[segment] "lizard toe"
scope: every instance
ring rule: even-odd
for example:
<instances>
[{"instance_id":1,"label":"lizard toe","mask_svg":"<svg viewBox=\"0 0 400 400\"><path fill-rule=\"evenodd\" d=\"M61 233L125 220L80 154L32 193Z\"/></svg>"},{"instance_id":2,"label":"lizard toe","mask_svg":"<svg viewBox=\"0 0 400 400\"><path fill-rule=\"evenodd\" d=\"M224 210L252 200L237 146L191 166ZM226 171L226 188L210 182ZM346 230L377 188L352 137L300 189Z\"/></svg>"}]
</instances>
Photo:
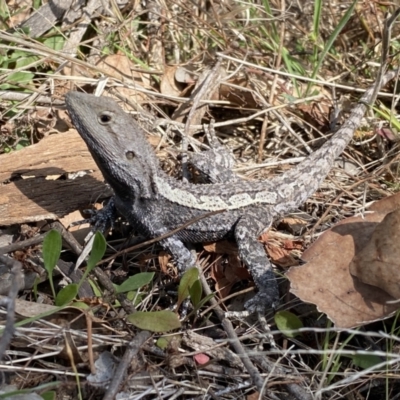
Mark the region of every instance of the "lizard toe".
<instances>
[{"instance_id":1,"label":"lizard toe","mask_svg":"<svg viewBox=\"0 0 400 400\"><path fill-rule=\"evenodd\" d=\"M271 310L275 310L279 303L279 298L278 296L263 292L258 293L252 298L245 303L245 307L249 312L253 313L257 312L264 313Z\"/></svg>"}]
</instances>

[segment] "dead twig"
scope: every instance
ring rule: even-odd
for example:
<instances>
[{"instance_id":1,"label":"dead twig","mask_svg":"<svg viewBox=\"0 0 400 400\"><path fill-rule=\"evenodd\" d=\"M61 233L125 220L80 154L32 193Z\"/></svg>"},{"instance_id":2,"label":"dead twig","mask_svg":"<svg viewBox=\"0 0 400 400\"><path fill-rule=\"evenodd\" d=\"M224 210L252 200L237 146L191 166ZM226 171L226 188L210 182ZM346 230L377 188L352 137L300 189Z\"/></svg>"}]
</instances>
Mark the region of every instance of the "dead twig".
<instances>
[{"instance_id":1,"label":"dead twig","mask_svg":"<svg viewBox=\"0 0 400 400\"><path fill-rule=\"evenodd\" d=\"M122 382L127 374L127 371L131 364L138 355L143 345L150 337L150 333L146 331L140 331L135 337L128 345L123 357L115 372L114 377L109 386L102 400L113 400L117 394L120 388ZM133 363L137 365L137 362Z\"/></svg>"},{"instance_id":2,"label":"dead twig","mask_svg":"<svg viewBox=\"0 0 400 400\"><path fill-rule=\"evenodd\" d=\"M21 263L8 257L0 255L0 262L6 265L10 269L13 276L11 287L7 298L2 298L0 301L0 306L7 307L7 312L6 323L5 327L2 331L0 341L0 360L2 360L4 356L5 352L9 345L13 336L14 332L15 301L18 294L19 288L19 281L23 280L22 273L22 267Z\"/></svg>"}]
</instances>

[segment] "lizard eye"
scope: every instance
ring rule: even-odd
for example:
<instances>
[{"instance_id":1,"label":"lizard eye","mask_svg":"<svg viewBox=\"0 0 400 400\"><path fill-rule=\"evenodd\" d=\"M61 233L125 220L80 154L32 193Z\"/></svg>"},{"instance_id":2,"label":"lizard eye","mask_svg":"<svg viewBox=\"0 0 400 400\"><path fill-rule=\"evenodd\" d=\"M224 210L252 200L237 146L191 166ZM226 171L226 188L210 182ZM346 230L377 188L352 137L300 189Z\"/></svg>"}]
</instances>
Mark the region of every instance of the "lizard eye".
<instances>
[{"instance_id":1,"label":"lizard eye","mask_svg":"<svg viewBox=\"0 0 400 400\"><path fill-rule=\"evenodd\" d=\"M130 160L132 160L135 156L134 152L132 151L127 151L125 154L127 159Z\"/></svg>"},{"instance_id":2,"label":"lizard eye","mask_svg":"<svg viewBox=\"0 0 400 400\"><path fill-rule=\"evenodd\" d=\"M111 113L107 112L103 112L98 116L98 120L100 124L105 125L112 121L112 117Z\"/></svg>"}]
</instances>

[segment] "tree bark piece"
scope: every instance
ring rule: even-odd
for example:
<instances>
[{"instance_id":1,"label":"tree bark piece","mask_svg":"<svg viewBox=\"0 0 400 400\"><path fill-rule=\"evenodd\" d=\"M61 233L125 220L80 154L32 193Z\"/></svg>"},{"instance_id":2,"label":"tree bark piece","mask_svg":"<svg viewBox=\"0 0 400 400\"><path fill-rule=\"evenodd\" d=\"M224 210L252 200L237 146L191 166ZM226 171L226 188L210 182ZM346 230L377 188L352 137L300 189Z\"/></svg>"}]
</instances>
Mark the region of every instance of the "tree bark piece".
<instances>
[{"instance_id":1,"label":"tree bark piece","mask_svg":"<svg viewBox=\"0 0 400 400\"><path fill-rule=\"evenodd\" d=\"M42 6L25 21L19 26L22 28L30 28L29 36L34 38L40 36L44 33L52 28L59 19L61 19L64 14L70 7L72 3L72 0L51 0Z\"/></svg>"},{"instance_id":2,"label":"tree bark piece","mask_svg":"<svg viewBox=\"0 0 400 400\"><path fill-rule=\"evenodd\" d=\"M74 130L69 132L49 136L38 143L21 150L0 156L0 225L7 225L38 221L46 219L57 219L75 210L89 207L91 202L100 201L112 195L112 191L104 185L102 176L80 136ZM73 178L72 173L83 175Z\"/></svg>"}]
</instances>

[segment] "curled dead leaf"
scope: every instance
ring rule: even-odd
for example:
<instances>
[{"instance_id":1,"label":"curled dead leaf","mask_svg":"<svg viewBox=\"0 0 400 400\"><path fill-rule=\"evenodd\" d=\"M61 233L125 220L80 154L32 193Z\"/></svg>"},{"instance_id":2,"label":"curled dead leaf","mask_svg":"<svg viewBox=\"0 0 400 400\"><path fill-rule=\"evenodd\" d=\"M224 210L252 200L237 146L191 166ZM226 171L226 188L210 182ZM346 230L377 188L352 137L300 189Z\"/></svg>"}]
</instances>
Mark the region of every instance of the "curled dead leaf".
<instances>
[{"instance_id":1,"label":"curled dead leaf","mask_svg":"<svg viewBox=\"0 0 400 400\"><path fill-rule=\"evenodd\" d=\"M160 86L160 93L170 96L176 96L176 97L180 96L182 91L185 87L180 82L176 80L176 74L178 67L176 66L165 66L163 75L161 79Z\"/></svg>"},{"instance_id":2,"label":"curled dead leaf","mask_svg":"<svg viewBox=\"0 0 400 400\"><path fill-rule=\"evenodd\" d=\"M399 207L400 203L400 195L395 195L374 204L371 208L377 211L367 213L365 217L352 217L342 221L324 233L302 256L303 260L308 262L304 265L292 268L286 273L291 283L291 291L304 301L316 304L319 311L323 312L340 328L350 328L389 317L398 309L398 305L389 303L394 298L380 288L365 283L351 274L349 266L354 256L360 252L366 247L379 223L383 220L388 213Z\"/></svg>"},{"instance_id":3,"label":"curled dead leaf","mask_svg":"<svg viewBox=\"0 0 400 400\"><path fill-rule=\"evenodd\" d=\"M223 264L221 259L216 260L212 265L211 270L211 276L215 282L215 289L219 294L221 298L224 298L230 294L232 288L235 283L241 280L250 279L250 275L247 268L243 267L239 259L237 254L230 254L228 257L228 264Z\"/></svg>"},{"instance_id":4,"label":"curled dead leaf","mask_svg":"<svg viewBox=\"0 0 400 400\"><path fill-rule=\"evenodd\" d=\"M294 252L292 255L292 250L298 250L303 249L302 242L293 240L286 238L291 235L283 235L277 232L273 231L269 231L262 234L260 238L261 241L265 246L269 257L273 263L281 267L286 268L293 266L298 265L298 261L294 256Z\"/></svg>"},{"instance_id":5,"label":"curled dead leaf","mask_svg":"<svg viewBox=\"0 0 400 400\"><path fill-rule=\"evenodd\" d=\"M369 241L363 249L355 255L350 264L350 272L355 276L365 283L376 286L384 290L396 299L400 299L400 277L398 273L400 266L400 249L399 245L400 233L400 208L386 215L382 222L377 225Z\"/></svg>"}]
</instances>

